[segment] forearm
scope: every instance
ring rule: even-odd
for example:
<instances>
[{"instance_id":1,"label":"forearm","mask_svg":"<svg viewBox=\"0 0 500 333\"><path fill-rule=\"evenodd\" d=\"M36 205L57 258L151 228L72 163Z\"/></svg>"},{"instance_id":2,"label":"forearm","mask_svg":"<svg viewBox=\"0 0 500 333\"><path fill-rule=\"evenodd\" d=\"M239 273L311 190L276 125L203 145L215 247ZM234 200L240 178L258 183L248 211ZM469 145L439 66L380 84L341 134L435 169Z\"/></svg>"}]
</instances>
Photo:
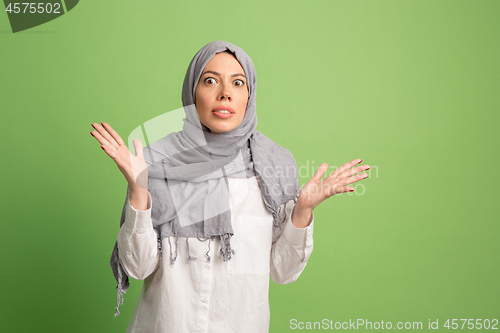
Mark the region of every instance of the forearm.
<instances>
[{"instance_id":1,"label":"forearm","mask_svg":"<svg viewBox=\"0 0 500 333\"><path fill-rule=\"evenodd\" d=\"M293 209L293 210L291 218L292 224L297 228L304 228L310 225L312 218L313 209L312 208L303 206L299 199Z\"/></svg>"},{"instance_id":2,"label":"forearm","mask_svg":"<svg viewBox=\"0 0 500 333\"><path fill-rule=\"evenodd\" d=\"M134 209L139 210L147 210L148 200L148 190L144 188L137 186L133 187L130 187L129 197L130 203L130 204Z\"/></svg>"},{"instance_id":3,"label":"forearm","mask_svg":"<svg viewBox=\"0 0 500 333\"><path fill-rule=\"evenodd\" d=\"M118 244L119 256L128 275L133 278L141 280L150 275L155 269L158 263L159 257L157 249L157 235L152 226L151 213L151 199L149 193L146 191L146 198L147 198L145 210L140 210L133 208L130 204L130 191L129 193L129 201L126 206L125 216L125 220L120 229L117 239Z\"/></svg>"},{"instance_id":4,"label":"forearm","mask_svg":"<svg viewBox=\"0 0 500 333\"><path fill-rule=\"evenodd\" d=\"M313 241L312 237L313 231L313 220L306 228L296 228L289 219L286 224L282 234L273 245L271 255L271 276L274 282L281 284L293 283L300 276L306 265L313 248Z\"/></svg>"}]
</instances>

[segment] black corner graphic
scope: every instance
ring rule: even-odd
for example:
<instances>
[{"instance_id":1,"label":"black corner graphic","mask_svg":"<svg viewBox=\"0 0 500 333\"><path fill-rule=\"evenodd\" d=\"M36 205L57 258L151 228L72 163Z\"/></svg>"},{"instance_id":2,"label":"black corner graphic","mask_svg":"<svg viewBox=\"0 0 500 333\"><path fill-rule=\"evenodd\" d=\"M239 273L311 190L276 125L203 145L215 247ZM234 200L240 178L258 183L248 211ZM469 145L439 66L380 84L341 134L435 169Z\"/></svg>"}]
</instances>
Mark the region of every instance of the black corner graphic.
<instances>
[{"instance_id":1,"label":"black corner graphic","mask_svg":"<svg viewBox=\"0 0 500 333\"><path fill-rule=\"evenodd\" d=\"M64 0L64 1L66 5L66 10L69 11L72 9L78 4L79 0Z\"/></svg>"},{"instance_id":2,"label":"black corner graphic","mask_svg":"<svg viewBox=\"0 0 500 333\"><path fill-rule=\"evenodd\" d=\"M4 0L5 7L13 33L21 31L35 27L55 19L63 15L71 10L78 4L79 0L62 0L56 1L52 0L23 2L19 2L8 0Z\"/></svg>"}]
</instances>

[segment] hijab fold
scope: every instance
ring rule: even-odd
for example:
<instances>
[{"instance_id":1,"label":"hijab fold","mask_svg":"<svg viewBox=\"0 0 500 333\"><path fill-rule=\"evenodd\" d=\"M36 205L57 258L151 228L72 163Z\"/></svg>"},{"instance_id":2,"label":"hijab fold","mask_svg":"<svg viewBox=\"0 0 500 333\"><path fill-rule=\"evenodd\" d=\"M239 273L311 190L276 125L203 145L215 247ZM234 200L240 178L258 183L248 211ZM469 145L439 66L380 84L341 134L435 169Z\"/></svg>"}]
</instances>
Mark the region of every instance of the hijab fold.
<instances>
[{"instance_id":1,"label":"hijab fold","mask_svg":"<svg viewBox=\"0 0 500 333\"><path fill-rule=\"evenodd\" d=\"M182 92L182 101L185 113L183 129L168 135L144 148L144 156L148 169L148 189L152 199L151 215L153 227L158 237L158 251L162 253L163 245L162 239L167 236L170 248L170 261L173 266L177 256L177 245L175 257L171 253L170 236L190 238L210 241L217 237L222 241L219 254L224 261L230 260L234 252L229 241L234 234L231 222L231 213L229 196L228 177L246 178L255 176L260 186L264 204L273 217L273 231L280 227L287 217L282 218L284 207L289 200L296 201L300 190L297 174L297 165L291 153L278 145L257 130L256 99L256 71L251 59L239 46L223 41L214 41L201 48L190 62L184 80ZM204 68L215 54L230 50L245 70L249 95L244 117L241 124L231 131L219 134L211 133L207 127L200 122L196 109L194 97L197 84ZM119 315L118 306L123 303L123 295L129 287L129 282L120 260L117 242L115 244L110 263L117 283L118 302L116 309L115 316ZM121 216L120 227L124 223L129 191L127 186L127 195ZM188 260L197 260L188 253Z\"/></svg>"}]
</instances>

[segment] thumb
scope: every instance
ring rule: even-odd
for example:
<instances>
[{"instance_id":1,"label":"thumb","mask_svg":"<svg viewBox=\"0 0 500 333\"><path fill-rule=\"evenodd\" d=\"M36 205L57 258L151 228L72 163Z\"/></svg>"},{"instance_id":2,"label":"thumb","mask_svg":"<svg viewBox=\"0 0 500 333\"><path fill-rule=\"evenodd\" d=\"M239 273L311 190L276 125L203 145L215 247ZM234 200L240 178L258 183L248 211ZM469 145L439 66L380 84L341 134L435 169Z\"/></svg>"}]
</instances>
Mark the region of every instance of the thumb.
<instances>
[{"instance_id":1,"label":"thumb","mask_svg":"<svg viewBox=\"0 0 500 333\"><path fill-rule=\"evenodd\" d=\"M313 177L314 180L320 181L322 176L323 176L328 168L328 164L324 163L322 163L318 168L316 172Z\"/></svg>"},{"instance_id":2,"label":"thumb","mask_svg":"<svg viewBox=\"0 0 500 333\"><path fill-rule=\"evenodd\" d=\"M136 138L136 139L133 140L134 148L135 152L135 156L143 158L143 149L141 140L140 140Z\"/></svg>"}]
</instances>

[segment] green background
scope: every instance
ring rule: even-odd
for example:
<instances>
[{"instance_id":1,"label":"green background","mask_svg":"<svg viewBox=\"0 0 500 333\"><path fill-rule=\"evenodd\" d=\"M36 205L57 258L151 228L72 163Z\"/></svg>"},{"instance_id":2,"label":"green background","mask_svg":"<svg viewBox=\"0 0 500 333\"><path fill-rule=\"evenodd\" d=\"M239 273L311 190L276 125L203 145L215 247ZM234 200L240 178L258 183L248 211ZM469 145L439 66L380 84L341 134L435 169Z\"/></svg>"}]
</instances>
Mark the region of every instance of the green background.
<instances>
[{"instance_id":1,"label":"green background","mask_svg":"<svg viewBox=\"0 0 500 333\"><path fill-rule=\"evenodd\" d=\"M243 48L252 57L258 73L258 129L294 154L305 182L323 161L335 168L358 157L371 166L370 178L360 182L356 194L335 195L315 209L314 252L298 281L288 285L270 284L271 332L288 332L291 318L304 322L326 319L343 322L360 318L375 322L421 321L426 330L429 318L442 326L447 318L500 319L500 262L498 193L500 60L500 1L389 0L297 1L81 1L70 13L38 27L13 34L6 13L0 14L0 104L2 123L0 268L0 332L125 332L143 282L133 280L118 318L113 317L117 291L108 261L119 229L119 219L126 192L126 180L90 133L92 122L109 122L124 139L139 125L161 114L181 107L181 83L190 60L201 47L212 40L226 40Z\"/></svg>"}]
</instances>

